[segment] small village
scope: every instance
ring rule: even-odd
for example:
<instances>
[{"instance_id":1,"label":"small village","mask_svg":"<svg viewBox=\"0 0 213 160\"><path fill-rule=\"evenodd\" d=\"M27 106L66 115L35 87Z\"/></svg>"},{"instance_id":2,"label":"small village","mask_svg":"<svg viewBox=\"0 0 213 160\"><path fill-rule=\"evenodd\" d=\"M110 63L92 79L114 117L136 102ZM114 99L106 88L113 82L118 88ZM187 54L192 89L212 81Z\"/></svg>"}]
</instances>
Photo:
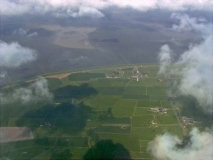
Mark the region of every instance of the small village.
<instances>
[{"instance_id":1,"label":"small village","mask_svg":"<svg viewBox=\"0 0 213 160\"><path fill-rule=\"evenodd\" d=\"M183 116L182 118L182 122L183 121L185 125L192 125L197 124L202 122L195 121L193 118L191 118Z\"/></svg>"},{"instance_id":2,"label":"small village","mask_svg":"<svg viewBox=\"0 0 213 160\"><path fill-rule=\"evenodd\" d=\"M119 72L118 70L114 71L113 71L112 75L107 75L106 78L120 78L124 77L125 71L126 72L132 71L130 72L132 72L132 76L130 77L125 77L125 78L129 79L132 78L136 80L137 81L139 81L140 78L149 78L148 74L146 73L141 72L138 67L134 67L134 68L132 67L128 67L130 68L122 68ZM163 80L161 79L157 79L158 82L160 82Z\"/></svg>"}]
</instances>

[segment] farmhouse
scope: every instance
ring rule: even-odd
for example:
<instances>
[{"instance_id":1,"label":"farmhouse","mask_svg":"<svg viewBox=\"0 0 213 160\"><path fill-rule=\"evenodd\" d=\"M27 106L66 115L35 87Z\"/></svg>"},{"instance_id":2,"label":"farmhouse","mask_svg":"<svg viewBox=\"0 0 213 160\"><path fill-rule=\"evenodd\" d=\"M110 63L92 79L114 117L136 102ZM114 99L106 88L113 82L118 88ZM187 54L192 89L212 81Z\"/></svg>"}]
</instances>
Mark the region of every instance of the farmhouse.
<instances>
[{"instance_id":1,"label":"farmhouse","mask_svg":"<svg viewBox=\"0 0 213 160\"><path fill-rule=\"evenodd\" d=\"M160 107L154 107L156 108L151 108L151 111L156 112L163 113L161 114L166 114L167 112L168 111L164 108Z\"/></svg>"},{"instance_id":2,"label":"farmhouse","mask_svg":"<svg viewBox=\"0 0 213 160\"><path fill-rule=\"evenodd\" d=\"M194 122L193 118L190 118L183 116L182 118L183 122L187 125L194 125L195 123L199 123L201 122L195 121Z\"/></svg>"}]
</instances>

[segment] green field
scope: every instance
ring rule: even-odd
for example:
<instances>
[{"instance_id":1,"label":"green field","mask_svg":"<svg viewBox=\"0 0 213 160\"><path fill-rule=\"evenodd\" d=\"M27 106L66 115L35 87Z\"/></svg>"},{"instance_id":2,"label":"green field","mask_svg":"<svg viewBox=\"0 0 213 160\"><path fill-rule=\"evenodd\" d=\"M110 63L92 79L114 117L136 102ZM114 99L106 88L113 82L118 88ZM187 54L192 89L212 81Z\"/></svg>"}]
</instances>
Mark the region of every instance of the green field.
<instances>
[{"instance_id":1,"label":"green field","mask_svg":"<svg viewBox=\"0 0 213 160\"><path fill-rule=\"evenodd\" d=\"M126 88L122 87L113 87L109 86L107 87L98 87L97 90L99 93L99 94L104 95L116 95L120 96L124 94L124 89Z\"/></svg>"},{"instance_id":2,"label":"green field","mask_svg":"<svg viewBox=\"0 0 213 160\"><path fill-rule=\"evenodd\" d=\"M137 81L131 81L128 85L128 86L143 87L154 87L156 84L156 78L142 78L144 79L140 79L137 83Z\"/></svg>"},{"instance_id":3,"label":"green field","mask_svg":"<svg viewBox=\"0 0 213 160\"><path fill-rule=\"evenodd\" d=\"M94 110L99 111L105 111L109 108L112 108L113 106L120 98L119 96L105 95L100 95L96 96L96 97L84 100L84 103L89 106Z\"/></svg>"},{"instance_id":4,"label":"green field","mask_svg":"<svg viewBox=\"0 0 213 160\"><path fill-rule=\"evenodd\" d=\"M87 81L93 78L104 78L105 76L105 74L103 73L74 73L68 76L68 80L73 81Z\"/></svg>"},{"instance_id":5,"label":"green field","mask_svg":"<svg viewBox=\"0 0 213 160\"><path fill-rule=\"evenodd\" d=\"M151 108L146 107L148 108L138 107L137 107L134 112L134 116L139 116L146 115L150 115L155 114L149 109Z\"/></svg>"},{"instance_id":6,"label":"green field","mask_svg":"<svg viewBox=\"0 0 213 160\"><path fill-rule=\"evenodd\" d=\"M132 118L132 125L135 127L140 127L149 126L152 120L154 120L154 119L153 115L144 115L142 116L136 116Z\"/></svg>"},{"instance_id":7,"label":"green field","mask_svg":"<svg viewBox=\"0 0 213 160\"><path fill-rule=\"evenodd\" d=\"M162 87L158 86L156 87L148 87L147 90L147 94L150 95L158 95L163 96L161 95L166 95L166 89L167 91L166 87Z\"/></svg>"},{"instance_id":8,"label":"green field","mask_svg":"<svg viewBox=\"0 0 213 160\"><path fill-rule=\"evenodd\" d=\"M162 105L161 104L160 101L154 100L155 101L151 100L147 101L149 100L139 100L137 104L137 107L149 107L147 108L158 106L158 107Z\"/></svg>"},{"instance_id":9,"label":"green field","mask_svg":"<svg viewBox=\"0 0 213 160\"><path fill-rule=\"evenodd\" d=\"M1 107L1 127L30 127L34 136L33 140L3 143L1 145L1 157L16 160L51 160L52 156L60 157L69 156L68 160L75 159L84 159L83 157L88 154L91 149L97 151L97 144L115 145L119 145L123 147L123 151L133 159L152 159L150 155L146 150L148 142L152 140L156 135L168 132L176 134L181 138L184 134L183 130L175 114L171 101L168 100L167 93L167 81L158 82L157 78L157 74L159 67L156 65L146 65L146 67L137 65L141 74L142 74L138 81L134 78L134 69L137 66L125 66L92 69L88 71L75 71L66 77L61 79L55 78L47 78L49 90L53 93L54 97L53 101L32 102L27 104L22 104L19 102L7 105ZM162 114L157 112L153 112L150 108L162 107L167 109L167 114ZM14 88L9 87L2 89L6 93L10 93ZM22 87L28 84L22 82ZM124 69L129 67L133 70ZM144 76L146 73L148 77Z\"/></svg>"},{"instance_id":10,"label":"green field","mask_svg":"<svg viewBox=\"0 0 213 160\"><path fill-rule=\"evenodd\" d=\"M53 90L61 87L62 85L62 81L60 79L54 78L47 78L48 82L48 88L51 90Z\"/></svg>"},{"instance_id":11,"label":"green field","mask_svg":"<svg viewBox=\"0 0 213 160\"><path fill-rule=\"evenodd\" d=\"M130 94L137 95L146 95L146 87L133 87L135 86L131 87L127 86L125 89L125 93L128 94L129 94L132 95Z\"/></svg>"}]
</instances>

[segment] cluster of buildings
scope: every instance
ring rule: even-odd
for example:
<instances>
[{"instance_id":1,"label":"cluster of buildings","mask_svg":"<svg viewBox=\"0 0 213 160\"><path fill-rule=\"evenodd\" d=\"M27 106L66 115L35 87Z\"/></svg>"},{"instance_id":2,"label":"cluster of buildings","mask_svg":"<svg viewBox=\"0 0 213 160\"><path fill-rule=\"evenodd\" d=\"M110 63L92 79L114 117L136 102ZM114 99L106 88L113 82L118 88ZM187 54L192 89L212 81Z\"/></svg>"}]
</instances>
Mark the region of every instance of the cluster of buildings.
<instances>
[{"instance_id":1,"label":"cluster of buildings","mask_svg":"<svg viewBox=\"0 0 213 160\"><path fill-rule=\"evenodd\" d=\"M137 82L138 80L139 82L139 78L148 78L148 75L140 72L138 68L135 68L133 71L133 78L135 78Z\"/></svg>"},{"instance_id":2,"label":"cluster of buildings","mask_svg":"<svg viewBox=\"0 0 213 160\"><path fill-rule=\"evenodd\" d=\"M148 78L148 75L146 74L141 73L137 67L134 68L131 67L127 68L122 68L121 71L113 71L112 75L106 77L109 78L118 78L123 77L124 72L126 72L131 71L133 74L132 78L137 79L135 80L139 81L139 78ZM130 78L129 76L128 80Z\"/></svg>"},{"instance_id":3,"label":"cluster of buildings","mask_svg":"<svg viewBox=\"0 0 213 160\"><path fill-rule=\"evenodd\" d=\"M192 119L194 118L190 118L183 116L182 119L186 126L187 125L194 125L196 123L201 123Z\"/></svg>"},{"instance_id":4,"label":"cluster of buildings","mask_svg":"<svg viewBox=\"0 0 213 160\"><path fill-rule=\"evenodd\" d=\"M125 72L129 72L131 71L133 75L132 74L132 78L136 80L137 81L139 81L140 78L149 78L149 74L148 76L149 73L145 73L142 71L137 67L129 67L125 68L121 68L123 69L112 71L114 72L110 75L106 76L106 78L119 78L123 77L123 76ZM157 82L160 82L165 81L163 79L159 78L157 78ZM129 80L131 77L128 77ZM147 65L143 66L146 67L146 66Z\"/></svg>"},{"instance_id":5,"label":"cluster of buildings","mask_svg":"<svg viewBox=\"0 0 213 160\"><path fill-rule=\"evenodd\" d=\"M151 108L151 111L160 113L165 114L167 114L167 109L160 107L154 107L156 108Z\"/></svg>"}]
</instances>

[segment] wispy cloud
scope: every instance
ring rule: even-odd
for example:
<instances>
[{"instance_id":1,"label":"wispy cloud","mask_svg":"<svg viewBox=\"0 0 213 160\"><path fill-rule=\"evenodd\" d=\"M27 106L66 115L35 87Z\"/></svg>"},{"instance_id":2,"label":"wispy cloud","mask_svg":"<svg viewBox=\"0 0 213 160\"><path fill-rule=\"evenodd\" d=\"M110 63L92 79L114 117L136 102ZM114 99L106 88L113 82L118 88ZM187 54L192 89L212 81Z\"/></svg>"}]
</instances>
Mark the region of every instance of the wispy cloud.
<instances>
[{"instance_id":1,"label":"wispy cloud","mask_svg":"<svg viewBox=\"0 0 213 160\"><path fill-rule=\"evenodd\" d=\"M177 74L181 76L181 80L179 85L177 86L179 94L184 95L190 95L195 97L204 109L206 113L213 113L212 101L213 87L212 88L213 76L213 67L212 69L213 64L212 45L213 39L212 28L212 24L204 22L206 20L195 18L191 18L187 15L177 14L173 14L172 17L180 20L180 25L173 25L173 29L180 32L185 30L194 32L202 36L203 40L198 44L191 44L188 48L188 50L182 53L181 57L172 65L175 67L169 70L171 74ZM160 73L165 67L165 63L161 63L161 68ZM163 58L163 54L159 54L161 60ZM169 54L171 52L165 52Z\"/></svg>"},{"instance_id":2,"label":"wispy cloud","mask_svg":"<svg viewBox=\"0 0 213 160\"><path fill-rule=\"evenodd\" d=\"M35 61L37 57L36 51L26 47L21 46L20 44L16 42L9 43L3 42L5 41L0 41L0 67L4 67L13 68L21 66L23 64L33 61Z\"/></svg>"},{"instance_id":3,"label":"wispy cloud","mask_svg":"<svg viewBox=\"0 0 213 160\"><path fill-rule=\"evenodd\" d=\"M54 98L53 97L52 93L49 92L48 86L48 82L45 78L41 77L38 79L33 83L29 86L25 88L22 87L22 88L15 89L11 94L11 92L6 94L2 93L0 93L0 100L2 104L8 104L12 103L19 102L23 104L29 103L32 102L46 101L50 101Z\"/></svg>"},{"instance_id":4,"label":"wispy cloud","mask_svg":"<svg viewBox=\"0 0 213 160\"><path fill-rule=\"evenodd\" d=\"M210 114L213 112L212 101L212 97L213 89L212 85L213 79L213 65L212 44L213 40L212 29L212 24L206 22L206 20L201 18L191 18L187 15L183 14L174 14L170 17L180 20L180 24L172 27L175 31L182 33L182 31L191 31L198 34L202 36L203 40L198 44L191 44L188 48L188 50L181 54L180 58L176 62L172 63L171 67L165 70L165 66L170 63L170 55L172 52L167 45L163 46L159 55L160 59L161 67L159 73L164 74L170 73L180 76L180 83L176 83L175 89L176 87L178 95L189 95L195 97L200 104L204 108L205 113ZM176 136L166 133L162 135L158 135L154 140L150 142L148 146L148 150L156 160L199 160L203 159L208 160L212 160L213 154L213 137L212 130L206 130L202 132L198 131L195 127L190 133L190 140L186 143L181 140Z\"/></svg>"},{"instance_id":5,"label":"wispy cloud","mask_svg":"<svg viewBox=\"0 0 213 160\"><path fill-rule=\"evenodd\" d=\"M82 17L86 17L99 18L104 17L104 13L103 15L98 9L90 7L84 6L80 6L79 9L75 10L68 9L64 9L60 11L53 12L53 15L57 17L75 17L73 18Z\"/></svg>"},{"instance_id":6,"label":"wispy cloud","mask_svg":"<svg viewBox=\"0 0 213 160\"><path fill-rule=\"evenodd\" d=\"M167 45L163 45L160 50L158 57L159 57L160 65L160 69L158 73L159 74L166 73L166 71L171 63L171 59L172 59L171 57L172 51L169 46L170 45L165 44Z\"/></svg>"},{"instance_id":7,"label":"wispy cloud","mask_svg":"<svg viewBox=\"0 0 213 160\"><path fill-rule=\"evenodd\" d=\"M28 29L20 28L18 29L13 31L13 35L15 35L27 37L33 37L38 35L38 33L36 32L30 32L30 30Z\"/></svg>"}]
</instances>

